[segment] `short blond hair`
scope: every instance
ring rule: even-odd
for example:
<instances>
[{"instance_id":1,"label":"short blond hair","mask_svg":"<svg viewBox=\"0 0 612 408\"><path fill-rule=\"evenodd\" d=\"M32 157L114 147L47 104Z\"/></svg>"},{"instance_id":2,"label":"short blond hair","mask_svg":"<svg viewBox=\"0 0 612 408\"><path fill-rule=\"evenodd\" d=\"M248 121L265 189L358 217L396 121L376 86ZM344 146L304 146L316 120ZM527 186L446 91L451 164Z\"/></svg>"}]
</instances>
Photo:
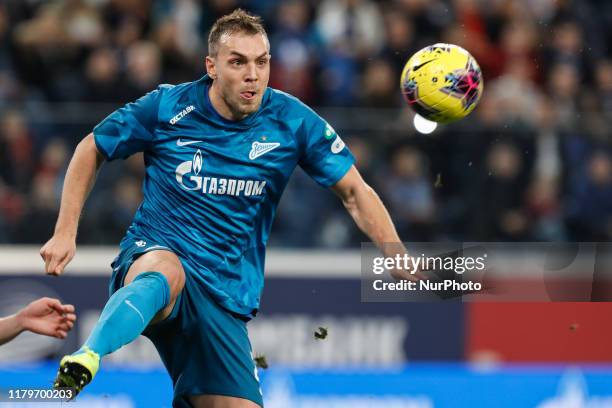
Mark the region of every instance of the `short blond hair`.
<instances>
[{"instance_id":1,"label":"short blond hair","mask_svg":"<svg viewBox=\"0 0 612 408\"><path fill-rule=\"evenodd\" d=\"M208 51L210 56L216 56L222 36L227 34L244 33L251 35L262 34L268 42L267 34L264 28L262 18L258 16L250 14L242 9L238 8L231 13L221 17L214 23L208 38Z\"/></svg>"}]
</instances>

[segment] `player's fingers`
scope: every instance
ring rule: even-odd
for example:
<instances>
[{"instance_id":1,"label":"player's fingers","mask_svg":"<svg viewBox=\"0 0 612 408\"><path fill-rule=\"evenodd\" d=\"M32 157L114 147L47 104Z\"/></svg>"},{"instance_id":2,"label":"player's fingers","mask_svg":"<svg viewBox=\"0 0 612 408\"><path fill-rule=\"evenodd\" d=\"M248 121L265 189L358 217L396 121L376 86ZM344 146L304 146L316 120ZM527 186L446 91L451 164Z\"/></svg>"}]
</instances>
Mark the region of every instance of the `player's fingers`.
<instances>
[{"instance_id":1,"label":"player's fingers","mask_svg":"<svg viewBox=\"0 0 612 408\"><path fill-rule=\"evenodd\" d=\"M64 322L60 324L59 323L58 328L59 330L63 330L67 332L73 327L73 323L71 322Z\"/></svg>"},{"instance_id":2,"label":"player's fingers","mask_svg":"<svg viewBox=\"0 0 612 408\"><path fill-rule=\"evenodd\" d=\"M64 316L65 320L73 322L76 321L76 314L72 313L69 313Z\"/></svg>"},{"instance_id":3,"label":"player's fingers","mask_svg":"<svg viewBox=\"0 0 612 408\"><path fill-rule=\"evenodd\" d=\"M53 274L58 276L62 274L64 270L65 264L64 260L58 262L58 263L53 270L52 269Z\"/></svg>"},{"instance_id":4,"label":"player's fingers","mask_svg":"<svg viewBox=\"0 0 612 408\"><path fill-rule=\"evenodd\" d=\"M49 258L47 263L46 266L46 273L49 274L55 274L55 268L56 268L59 261L59 260L56 255L51 254L48 258Z\"/></svg>"},{"instance_id":5,"label":"player's fingers","mask_svg":"<svg viewBox=\"0 0 612 408\"><path fill-rule=\"evenodd\" d=\"M48 256L48 243L44 244L39 251L39 253L43 260L46 260Z\"/></svg>"},{"instance_id":6,"label":"player's fingers","mask_svg":"<svg viewBox=\"0 0 612 408\"><path fill-rule=\"evenodd\" d=\"M56 331L56 337L60 339L65 339L67 336L67 331L61 329Z\"/></svg>"},{"instance_id":7,"label":"player's fingers","mask_svg":"<svg viewBox=\"0 0 612 408\"><path fill-rule=\"evenodd\" d=\"M427 276L421 271L417 271L414 275L417 280L426 280L427 278Z\"/></svg>"},{"instance_id":8,"label":"player's fingers","mask_svg":"<svg viewBox=\"0 0 612 408\"><path fill-rule=\"evenodd\" d=\"M45 271L48 275L50 272L50 266L52 261L52 257L50 254L46 253L43 258L45 262Z\"/></svg>"},{"instance_id":9,"label":"player's fingers","mask_svg":"<svg viewBox=\"0 0 612 408\"><path fill-rule=\"evenodd\" d=\"M390 272L390 273L393 278L397 280L417 281L417 278L409 272L405 270L401 270L395 269Z\"/></svg>"},{"instance_id":10,"label":"player's fingers","mask_svg":"<svg viewBox=\"0 0 612 408\"><path fill-rule=\"evenodd\" d=\"M55 255L53 256L48 268L48 273L56 276L61 274L63 270L63 267L60 267L66 256L65 254L63 255Z\"/></svg>"},{"instance_id":11,"label":"player's fingers","mask_svg":"<svg viewBox=\"0 0 612 408\"><path fill-rule=\"evenodd\" d=\"M417 273L413 274L409 274L409 276L408 280L412 282L417 282L421 279L418 275Z\"/></svg>"},{"instance_id":12,"label":"player's fingers","mask_svg":"<svg viewBox=\"0 0 612 408\"><path fill-rule=\"evenodd\" d=\"M59 263L57 266L55 271L58 275L62 273L67 265L72 259L73 258L72 254L68 253L66 253L63 258Z\"/></svg>"},{"instance_id":13,"label":"player's fingers","mask_svg":"<svg viewBox=\"0 0 612 408\"><path fill-rule=\"evenodd\" d=\"M74 313L75 309L75 307L71 304L65 304L63 305L62 306L63 312L67 314L70 313Z\"/></svg>"},{"instance_id":14,"label":"player's fingers","mask_svg":"<svg viewBox=\"0 0 612 408\"><path fill-rule=\"evenodd\" d=\"M57 312L60 314L64 314L63 309L61 302L57 299L53 298L44 298L45 302L47 306L48 307Z\"/></svg>"},{"instance_id":15,"label":"player's fingers","mask_svg":"<svg viewBox=\"0 0 612 408\"><path fill-rule=\"evenodd\" d=\"M55 321L55 325L58 327L64 328L73 327L74 323L74 320L70 320L65 318L66 317L61 317L60 319Z\"/></svg>"}]
</instances>

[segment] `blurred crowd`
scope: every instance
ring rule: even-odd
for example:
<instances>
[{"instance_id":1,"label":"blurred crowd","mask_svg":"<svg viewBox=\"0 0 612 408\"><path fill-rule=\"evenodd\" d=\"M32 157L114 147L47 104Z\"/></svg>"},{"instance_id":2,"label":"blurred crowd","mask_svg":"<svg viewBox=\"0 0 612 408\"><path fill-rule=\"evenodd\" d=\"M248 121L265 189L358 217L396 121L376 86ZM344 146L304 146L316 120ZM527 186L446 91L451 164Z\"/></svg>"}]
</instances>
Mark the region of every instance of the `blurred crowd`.
<instances>
[{"instance_id":1,"label":"blurred crowd","mask_svg":"<svg viewBox=\"0 0 612 408\"><path fill-rule=\"evenodd\" d=\"M292 93L322 113L350 145L365 179L383 196L403 240L538 241L561 240L606 241L612 237L612 2L605 0L286 0L57 0L5 0L0 2L0 243L43 243L53 231L66 167L76 143L112 110L162 84L195 80L203 75L207 33L215 19L239 6L263 17L270 37L273 58L270 86ZM410 54L435 42L455 43L471 51L482 67L486 89L479 107L468 119L441 127L430 135L417 134L399 91L399 74ZM301 172L296 172L282 200L270 245L340 247L353 246L364 240L336 198L318 187ZM141 200L142 158L137 155L122 163L105 164L82 218L79 243L117 244ZM365 119L369 126L343 126L351 117Z\"/></svg>"}]
</instances>

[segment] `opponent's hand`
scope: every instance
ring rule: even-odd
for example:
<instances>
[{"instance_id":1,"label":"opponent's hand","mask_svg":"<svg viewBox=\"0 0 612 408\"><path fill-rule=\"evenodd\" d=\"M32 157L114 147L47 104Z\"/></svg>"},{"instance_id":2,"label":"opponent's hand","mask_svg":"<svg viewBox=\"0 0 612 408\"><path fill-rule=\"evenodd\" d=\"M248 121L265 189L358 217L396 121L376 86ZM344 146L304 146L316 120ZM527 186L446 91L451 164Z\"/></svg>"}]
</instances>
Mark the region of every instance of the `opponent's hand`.
<instances>
[{"instance_id":1,"label":"opponent's hand","mask_svg":"<svg viewBox=\"0 0 612 408\"><path fill-rule=\"evenodd\" d=\"M48 274L58 276L63 272L65 267L74 257L76 250L76 244L75 239L55 234L41 249L40 254L45 263L45 272Z\"/></svg>"},{"instance_id":2,"label":"opponent's hand","mask_svg":"<svg viewBox=\"0 0 612 408\"><path fill-rule=\"evenodd\" d=\"M31 303L17 313L16 318L21 328L35 333L54 337L64 339L72 328L76 319L75 310L74 306L69 304L62 304L59 300L45 297Z\"/></svg>"}]
</instances>

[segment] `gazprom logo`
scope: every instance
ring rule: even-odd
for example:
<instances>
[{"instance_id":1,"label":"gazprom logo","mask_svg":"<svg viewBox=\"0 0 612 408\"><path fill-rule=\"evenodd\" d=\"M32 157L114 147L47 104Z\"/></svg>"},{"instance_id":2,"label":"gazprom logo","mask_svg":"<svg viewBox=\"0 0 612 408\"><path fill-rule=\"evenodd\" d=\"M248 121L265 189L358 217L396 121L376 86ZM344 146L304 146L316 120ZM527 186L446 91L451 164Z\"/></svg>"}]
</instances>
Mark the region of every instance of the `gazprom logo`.
<instances>
[{"instance_id":1,"label":"gazprom logo","mask_svg":"<svg viewBox=\"0 0 612 408\"><path fill-rule=\"evenodd\" d=\"M202 182L202 177L198 176L203 166L203 161L200 149L196 152L192 161L185 161L178 165L175 171L175 176L177 181L184 189L189 190L197 190L201 188ZM192 174L189 178L190 183L184 181L184 176L191 173Z\"/></svg>"},{"instance_id":2,"label":"gazprom logo","mask_svg":"<svg viewBox=\"0 0 612 408\"><path fill-rule=\"evenodd\" d=\"M204 194L210 194L240 196L254 196L262 194L267 181L257 180L211 177L200 175L204 166L202 154L199 148L194 155L192 160L183 162L176 167L175 174L176 180L183 189L189 191L200 191Z\"/></svg>"}]
</instances>

